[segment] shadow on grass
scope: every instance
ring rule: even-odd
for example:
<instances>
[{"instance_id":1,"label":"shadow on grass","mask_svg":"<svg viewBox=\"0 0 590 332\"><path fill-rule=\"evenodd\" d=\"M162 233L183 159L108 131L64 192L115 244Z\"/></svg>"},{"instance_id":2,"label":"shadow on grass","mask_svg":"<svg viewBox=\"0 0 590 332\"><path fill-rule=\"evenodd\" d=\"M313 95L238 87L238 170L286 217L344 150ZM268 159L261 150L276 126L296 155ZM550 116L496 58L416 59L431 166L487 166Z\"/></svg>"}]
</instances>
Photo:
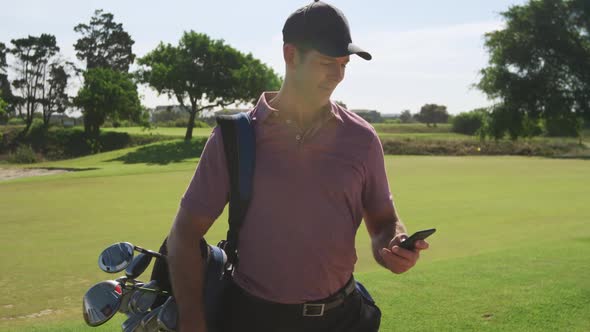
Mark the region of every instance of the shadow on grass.
<instances>
[{"instance_id":1,"label":"shadow on grass","mask_svg":"<svg viewBox=\"0 0 590 332\"><path fill-rule=\"evenodd\" d=\"M94 167L86 168L76 168L58 167L40 167L40 169L51 170L61 170L70 172L89 171L101 169L99 168Z\"/></svg>"},{"instance_id":2,"label":"shadow on grass","mask_svg":"<svg viewBox=\"0 0 590 332\"><path fill-rule=\"evenodd\" d=\"M177 162L181 162L187 159L196 158L200 157L207 140L206 138L194 139L190 141L177 141L155 144L139 148L136 150L114 159L108 161L121 161L127 164L133 164L140 163L164 165Z\"/></svg>"},{"instance_id":3,"label":"shadow on grass","mask_svg":"<svg viewBox=\"0 0 590 332\"><path fill-rule=\"evenodd\" d=\"M590 155L565 155L563 156L555 156L549 157L547 158L556 159L566 159L585 160L590 160Z\"/></svg>"}]
</instances>

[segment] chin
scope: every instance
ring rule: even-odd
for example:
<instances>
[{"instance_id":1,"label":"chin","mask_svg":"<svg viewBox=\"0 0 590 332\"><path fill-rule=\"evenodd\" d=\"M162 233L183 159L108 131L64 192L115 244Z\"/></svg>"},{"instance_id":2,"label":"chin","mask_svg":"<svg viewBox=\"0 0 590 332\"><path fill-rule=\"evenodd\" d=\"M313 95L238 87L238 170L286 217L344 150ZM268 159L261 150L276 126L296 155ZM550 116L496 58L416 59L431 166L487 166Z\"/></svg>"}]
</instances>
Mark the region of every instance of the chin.
<instances>
[{"instance_id":1,"label":"chin","mask_svg":"<svg viewBox=\"0 0 590 332\"><path fill-rule=\"evenodd\" d=\"M330 99L332 93L330 92L322 94L316 99L318 103L322 105L322 106L328 103L329 103Z\"/></svg>"},{"instance_id":2,"label":"chin","mask_svg":"<svg viewBox=\"0 0 590 332\"><path fill-rule=\"evenodd\" d=\"M321 98L329 99L331 96L334 90L332 89L320 89L320 93L318 94L322 97Z\"/></svg>"}]
</instances>

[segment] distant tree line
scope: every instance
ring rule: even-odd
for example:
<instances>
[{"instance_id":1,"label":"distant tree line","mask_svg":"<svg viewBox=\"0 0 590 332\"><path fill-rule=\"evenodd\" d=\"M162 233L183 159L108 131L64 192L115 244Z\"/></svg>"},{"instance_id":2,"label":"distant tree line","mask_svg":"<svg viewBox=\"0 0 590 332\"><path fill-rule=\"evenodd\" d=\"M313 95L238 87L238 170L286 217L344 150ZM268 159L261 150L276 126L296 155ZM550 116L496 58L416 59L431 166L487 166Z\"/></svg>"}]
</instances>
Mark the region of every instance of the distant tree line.
<instances>
[{"instance_id":1,"label":"distant tree line","mask_svg":"<svg viewBox=\"0 0 590 332\"><path fill-rule=\"evenodd\" d=\"M126 120L138 123L147 123L149 114L141 104L137 90L137 84L146 84L159 93L175 99L187 112L189 119L186 124L186 140L191 138L196 116L199 112L236 103L249 103L255 101L262 91L278 89L283 81L272 69L249 54L245 54L228 45L222 40L215 40L204 34L190 31L184 33L177 45L161 43L152 51L137 60L133 50L134 40L114 18L113 14L97 9L88 23L80 23L73 28L80 36L74 45L77 58L84 64L82 69L63 59L54 35L44 34L11 40L9 47L0 41L0 123L6 123L10 117L21 118L25 124L22 134L26 135L38 114L42 115L43 125L47 127L53 114L64 113L67 109L76 108L82 112L87 139L96 139L102 126L108 121L115 123ZM83 78L83 84L75 95L68 95L73 77ZM135 63L140 67L136 72L130 72L130 66Z\"/></svg>"},{"instance_id":2,"label":"distant tree line","mask_svg":"<svg viewBox=\"0 0 590 332\"><path fill-rule=\"evenodd\" d=\"M505 28L485 34L485 46L489 54L489 65L481 70L481 79L474 85L496 103L490 107L477 109L448 118L456 132L499 140L506 136L513 140L523 137L543 135L554 136L576 136L582 139L583 128L590 128L590 2L586 0L532 0L522 5L513 6L501 14L506 21ZM422 122L435 126L442 121L443 113L434 106L426 105L414 116L409 110L403 111L398 120L403 123Z\"/></svg>"},{"instance_id":3,"label":"distant tree line","mask_svg":"<svg viewBox=\"0 0 590 332\"><path fill-rule=\"evenodd\" d=\"M409 123L424 123L428 127L437 127L437 124L449 123L451 116L447 111L447 107L443 105L433 104L424 104L416 114L412 114L410 110L405 110L396 118L397 122L406 124Z\"/></svg>"}]
</instances>

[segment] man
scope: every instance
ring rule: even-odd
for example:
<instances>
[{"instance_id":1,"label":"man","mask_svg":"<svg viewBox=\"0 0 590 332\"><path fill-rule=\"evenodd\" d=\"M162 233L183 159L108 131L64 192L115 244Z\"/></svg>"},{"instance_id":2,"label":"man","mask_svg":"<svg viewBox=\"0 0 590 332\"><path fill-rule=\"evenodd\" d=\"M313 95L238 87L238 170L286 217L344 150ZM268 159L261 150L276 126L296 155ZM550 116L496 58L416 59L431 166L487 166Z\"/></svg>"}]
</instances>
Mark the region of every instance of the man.
<instances>
[{"instance_id":1,"label":"man","mask_svg":"<svg viewBox=\"0 0 590 332\"><path fill-rule=\"evenodd\" d=\"M284 83L278 93L264 92L249 115L254 123L256 139L256 163L252 201L239 235L238 249L240 260L236 269L225 318L227 331L377 331L379 324L380 310L355 290L352 274L356 260L354 241L356 232L363 217L371 238L374 257L378 263L395 273L405 272L417 262L419 251L428 248L426 241L419 241L413 251L400 248L397 244L405 237L405 230L395 211L385 172L382 146L374 129L360 117L331 102L329 98L343 78L350 55L355 54L367 60L372 56L352 43L348 23L341 11L323 2L317 1L294 12L287 20L283 29L284 44L283 51L286 68ZM206 145L193 178L182 200L168 239L170 269L174 293L179 307L179 326L181 332L206 331L202 305L203 270L198 241L221 213L228 200L229 180L220 129L215 128Z\"/></svg>"}]
</instances>

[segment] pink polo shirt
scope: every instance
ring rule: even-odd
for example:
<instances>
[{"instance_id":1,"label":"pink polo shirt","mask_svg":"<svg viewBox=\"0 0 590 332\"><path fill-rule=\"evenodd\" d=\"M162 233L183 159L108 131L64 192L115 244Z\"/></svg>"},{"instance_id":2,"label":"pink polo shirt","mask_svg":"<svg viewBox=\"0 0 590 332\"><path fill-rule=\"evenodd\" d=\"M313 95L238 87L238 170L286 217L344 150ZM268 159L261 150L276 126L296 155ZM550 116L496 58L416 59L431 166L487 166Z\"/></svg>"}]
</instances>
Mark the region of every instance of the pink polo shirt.
<instances>
[{"instance_id":1,"label":"pink polo shirt","mask_svg":"<svg viewBox=\"0 0 590 332\"><path fill-rule=\"evenodd\" d=\"M233 279L241 287L253 295L278 303L299 303L328 297L345 285L353 271L356 260L355 235L365 211L377 212L393 204L385 171L382 146L373 127L357 115L333 103L316 124L305 132L299 129L294 121L267 105L275 93L263 93L254 109L249 112L254 124L256 139L256 159L252 200L239 236L238 246L240 262ZM194 215L216 219L222 212L228 200L229 182L220 128L216 127L208 140L194 175L181 201L181 206Z\"/></svg>"}]
</instances>

